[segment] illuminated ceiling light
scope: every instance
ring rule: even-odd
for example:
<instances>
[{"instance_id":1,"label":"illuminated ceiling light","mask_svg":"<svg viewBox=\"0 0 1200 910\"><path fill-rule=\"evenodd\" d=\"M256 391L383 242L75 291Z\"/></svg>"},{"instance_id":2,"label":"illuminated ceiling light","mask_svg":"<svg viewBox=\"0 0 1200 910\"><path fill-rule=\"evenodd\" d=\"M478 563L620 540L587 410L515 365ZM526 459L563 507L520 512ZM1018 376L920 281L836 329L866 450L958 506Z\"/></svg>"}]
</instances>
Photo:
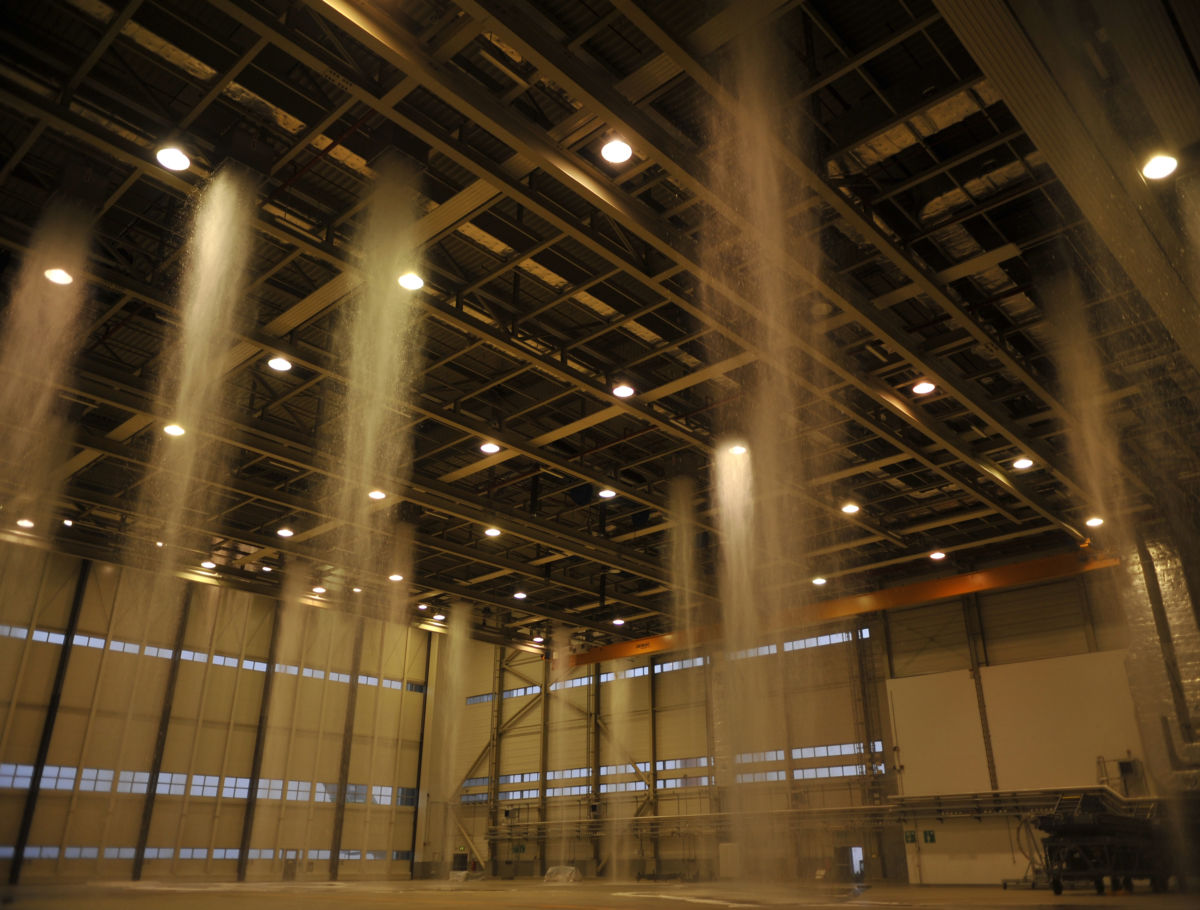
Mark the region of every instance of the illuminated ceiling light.
<instances>
[{"instance_id":1,"label":"illuminated ceiling light","mask_svg":"<svg viewBox=\"0 0 1200 910\"><path fill-rule=\"evenodd\" d=\"M484 532L485 535L492 538L500 536L502 532L498 528L494 527L487 527Z\"/></svg>"},{"instance_id":2,"label":"illuminated ceiling light","mask_svg":"<svg viewBox=\"0 0 1200 910\"><path fill-rule=\"evenodd\" d=\"M925 395L933 392L936 388L935 384L927 380L922 380L914 385L912 388L912 393L919 395Z\"/></svg>"},{"instance_id":3,"label":"illuminated ceiling light","mask_svg":"<svg viewBox=\"0 0 1200 910\"><path fill-rule=\"evenodd\" d=\"M31 519L23 518L17 520L16 524L22 528L29 529L34 527L34 523Z\"/></svg>"},{"instance_id":4,"label":"illuminated ceiling light","mask_svg":"<svg viewBox=\"0 0 1200 910\"><path fill-rule=\"evenodd\" d=\"M44 277L52 283L60 285L68 285L72 283L74 279L68 272L60 268L52 268L44 271Z\"/></svg>"},{"instance_id":5,"label":"illuminated ceiling light","mask_svg":"<svg viewBox=\"0 0 1200 910\"><path fill-rule=\"evenodd\" d=\"M733 455L738 456L745 454L748 450L746 446L741 444L736 444L729 447L728 452Z\"/></svg>"},{"instance_id":6,"label":"illuminated ceiling light","mask_svg":"<svg viewBox=\"0 0 1200 910\"><path fill-rule=\"evenodd\" d=\"M363 589L360 587L353 587L352 590L353 593L361 593Z\"/></svg>"},{"instance_id":7,"label":"illuminated ceiling light","mask_svg":"<svg viewBox=\"0 0 1200 910\"><path fill-rule=\"evenodd\" d=\"M613 498L617 495L616 491L609 488L604 488L599 491L597 495L601 498L605 499L609 499Z\"/></svg>"},{"instance_id":8,"label":"illuminated ceiling light","mask_svg":"<svg viewBox=\"0 0 1200 910\"><path fill-rule=\"evenodd\" d=\"M289 538L294 535L294 531L287 527L282 527L276 530L277 535L283 538Z\"/></svg>"},{"instance_id":9,"label":"illuminated ceiling light","mask_svg":"<svg viewBox=\"0 0 1200 910\"><path fill-rule=\"evenodd\" d=\"M172 437L179 437L185 434L185 429L180 425L172 423L165 426L164 425L163 432Z\"/></svg>"},{"instance_id":10,"label":"illuminated ceiling light","mask_svg":"<svg viewBox=\"0 0 1200 910\"><path fill-rule=\"evenodd\" d=\"M936 561L940 560L945 559L947 554L941 551L935 551L929 554L929 558Z\"/></svg>"},{"instance_id":11,"label":"illuminated ceiling light","mask_svg":"<svg viewBox=\"0 0 1200 910\"><path fill-rule=\"evenodd\" d=\"M398 582L403 580L403 575L398 573L394 573L388 576L389 581Z\"/></svg>"},{"instance_id":12,"label":"illuminated ceiling light","mask_svg":"<svg viewBox=\"0 0 1200 910\"><path fill-rule=\"evenodd\" d=\"M73 520L69 519L63 519L62 524L67 527L73 526Z\"/></svg>"},{"instance_id":13,"label":"illuminated ceiling light","mask_svg":"<svg viewBox=\"0 0 1200 910\"><path fill-rule=\"evenodd\" d=\"M260 568L263 573L269 573L273 571L273 567L265 565Z\"/></svg>"},{"instance_id":14,"label":"illuminated ceiling light","mask_svg":"<svg viewBox=\"0 0 1200 910\"><path fill-rule=\"evenodd\" d=\"M497 454L502 448L496 443L490 441L480 444L480 450L486 454Z\"/></svg>"},{"instance_id":15,"label":"illuminated ceiling light","mask_svg":"<svg viewBox=\"0 0 1200 910\"><path fill-rule=\"evenodd\" d=\"M527 595L524 591L518 591L513 594L514 599L522 600L526 599Z\"/></svg>"},{"instance_id":16,"label":"illuminated ceiling light","mask_svg":"<svg viewBox=\"0 0 1200 910\"><path fill-rule=\"evenodd\" d=\"M373 489L367 494L370 499L378 501L385 499L387 495L386 492L378 489Z\"/></svg>"},{"instance_id":17,"label":"illuminated ceiling light","mask_svg":"<svg viewBox=\"0 0 1200 910\"><path fill-rule=\"evenodd\" d=\"M1141 172L1144 177L1151 180L1160 180L1172 174L1178 166L1178 162L1175 157L1163 154L1156 154L1149 158L1142 167Z\"/></svg>"},{"instance_id":18,"label":"illuminated ceiling light","mask_svg":"<svg viewBox=\"0 0 1200 910\"><path fill-rule=\"evenodd\" d=\"M1013 461L1012 467L1017 470L1024 470L1033 466L1033 460L1025 456L1021 456Z\"/></svg>"},{"instance_id":19,"label":"illuminated ceiling light","mask_svg":"<svg viewBox=\"0 0 1200 910\"><path fill-rule=\"evenodd\" d=\"M398 282L404 290L415 291L421 289L424 285L423 279L414 272L409 271L399 276Z\"/></svg>"},{"instance_id":20,"label":"illuminated ceiling light","mask_svg":"<svg viewBox=\"0 0 1200 910\"><path fill-rule=\"evenodd\" d=\"M317 585L312 588L312 592L319 595L326 593L326 588L321 585Z\"/></svg>"},{"instance_id":21,"label":"illuminated ceiling light","mask_svg":"<svg viewBox=\"0 0 1200 910\"><path fill-rule=\"evenodd\" d=\"M155 542L155 546L161 549L164 545L163 541L159 540Z\"/></svg>"},{"instance_id":22,"label":"illuminated ceiling light","mask_svg":"<svg viewBox=\"0 0 1200 910\"><path fill-rule=\"evenodd\" d=\"M423 611L428 609L428 605L423 603L419 603L417 606L418 609Z\"/></svg>"},{"instance_id":23,"label":"illuminated ceiling light","mask_svg":"<svg viewBox=\"0 0 1200 910\"><path fill-rule=\"evenodd\" d=\"M632 157L632 149L630 145L623 140L614 138L605 143L601 149L601 155L605 161L615 164L619 164L627 162Z\"/></svg>"},{"instance_id":24,"label":"illuminated ceiling light","mask_svg":"<svg viewBox=\"0 0 1200 910\"><path fill-rule=\"evenodd\" d=\"M279 372L286 372L292 369L292 363L284 357L276 356L268 360L267 365L272 369Z\"/></svg>"},{"instance_id":25,"label":"illuminated ceiling light","mask_svg":"<svg viewBox=\"0 0 1200 910\"><path fill-rule=\"evenodd\" d=\"M1104 524L1104 519L1099 517L1094 516L1087 519L1085 523L1088 527L1098 527Z\"/></svg>"},{"instance_id":26,"label":"illuminated ceiling light","mask_svg":"<svg viewBox=\"0 0 1200 910\"><path fill-rule=\"evenodd\" d=\"M625 624L625 620L620 618L612 619L612 624L616 626L621 626Z\"/></svg>"},{"instance_id":27,"label":"illuminated ceiling light","mask_svg":"<svg viewBox=\"0 0 1200 910\"><path fill-rule=\"evenodd\" d=\"M210 559L201 562L200 565L202 568L211 570L216 568L216 563Z\"/></svg>"},{"instance_id":28,"label":"illuminated ceiling light","mask_svg":"<svg viewBox=\"0 0 1200 910\"><path fill-rule=\"evenodd\" d=\"M436 621L444 621L446 617L441 613L435 613L432 618Z\"/></svg>"},{"instance_id":29,"label":"illuminated ceiling light","mask_svg":"<svg viewBox=\"0 0 1200 910\"><path fill-rule=\"evenodd\" d=\"M841 511L847 515L854 514L860 511L860 507L856 504L852 502L847 502L841 506Z\"/></svg>"},{"instance_id":30,"label":"illuminated ceiling light","mask_svg":"<svg viewBox=\"0 0 1200 910\"><path fill-rule=\"evenodd\" d=\"M533 642L539 644L544 642L544 637L540 635L535 635L532 639Z\"/></svg>"},{"instance_id":31,"label":"illuminated ceiling light","mask_svg":"<svg viewBox=\"0 0 1200 910\"><path fill-rule=\"evenodd\" d=\"M157 149L156 158L160 165L169 170L176 171L186 170L190 165L190 158L182 149L174 145L168 145Z\"/></svg>"},{"instance_id":32,"label":"illuminated ceiling light","mask_svg":"<svg viewBox=\"0 0 1200 910\"><path fill-rule=\"evenodd\" d=\"M821 586L827 584L827 579L819 576L812 579L812 583L817 586Z\"/></svg>"},{"instance_id":33,"label":"illuminated ceiling light","mask_svg":"<svg viewBox=\"0 0 1200 910\"><path fill-rule=\"evenodd\" d=\"M635 394L635 389L627 382L622 381L615 384L612 388L612 394L616 397L623 399L631 397Z\"/></svg>"}]
</instances>

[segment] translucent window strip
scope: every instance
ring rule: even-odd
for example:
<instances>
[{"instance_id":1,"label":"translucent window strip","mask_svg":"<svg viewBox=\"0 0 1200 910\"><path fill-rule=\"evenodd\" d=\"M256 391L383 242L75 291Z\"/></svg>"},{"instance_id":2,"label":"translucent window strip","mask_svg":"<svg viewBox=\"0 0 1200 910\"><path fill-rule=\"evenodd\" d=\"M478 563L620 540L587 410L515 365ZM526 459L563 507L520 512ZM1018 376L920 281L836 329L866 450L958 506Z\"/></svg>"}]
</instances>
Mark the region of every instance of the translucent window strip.
<instances>
[{"instance_id":1,"label":"translucent window strip","mask_svg":"<svg viewBox=\"0 0 1200 910\"><path fill-rule=\"evenodd\" d=\"M539 797L540 792L537 788L532 789L527 789L507 791L503 791L498 794L499 800L533 799Z\"/></svg>"},{"instance_id":2,"label":"translucent window strip","mask_svg":"<svg viewBox=\"0 0 1200 910\"><path fill-rule=\"evenodd\" d=\"M118 776L117 793L137 793L142 794L146 793L149 782L149 772L143 771L121 771Z\"/></svg>"},{"instance_id":3,"label":"translucent window strip","mask_svg":"<svg viewBox=\"0 0 1200 910\"><path fill-rule=\"evenodd\" d=\"M776 644L771 644L754 647L733 652L729 655L730 659L739 660L776 654L778 650Z\"/></svg>"},{"instance_id":4,"label":"translucent window strip","mask_svg":"<svg viewBox=\"0 0 1200 910\"><path fill-rule=\"evenodd\" d=\"M782 781L786 780L786 772L783 770L772 770L770 771L764 771L740 773L736 777L736 783L752 783L774 781Z\"/></svg>"},{"instance_id":5,"label":"translucent window strip","mask_svg":"<svg viewBox=\"0 0 1200 910\"><path fill-rule=\"evenodd\" d=\"M471 705L491 702L493 699L493 693L485 693L466 697L466 705Z\"/></svg>"},{"instance_id":6,"label":"translucent window strip","mask_svg":"<svg viewBox=\"0 0 1200 910\"><path fill-rule=\"evenodd\" d=\"M867 765L857 765L826 766L811 768L802 768L793 769L793 779L800 780L810 780L861 776L867 774ZM872 766L875 773L883 773L884 767L881 763Z\"/></svg>"},{"instance_id":7,"label":"translucent window strip","mask_svg":"<svg viewBox=\"0 0 1200 910\"><path fill-rule=\"evenodd\" d=\"M222 798L244 799L248 798L249 794L250 782L250 778L230 777L225 777L223 783L221 792Z\"/></svg>"},{"instance_id":8,"label":"translucent window strip","mask_svg":"<svg viewBox=\"0 0 1200 910\"><path fill-rule=\"evenodd\" d=\"M660 760L656 762L656 771L675 770L680 770L698 768L704 768L710 766L710 759L706 756L678 759L672 759Z\"/></svg>"},{"instance_id":9,"label":"translucent window strip","mask_svg":"<svg viewBox=\"0 0 1200 910\"><path fill-rule=\"evenodd\" d=\"M463 787L468 788L486 786L488 782L487 777L478 777L474 778L470 778L464 781Z\"/></svg>"},{"instance_id":10,"label":"translucent window strip","mask_svg":"<svg viewBox=\"0 0 1200 910\"><path fill-rule=\"evenodd\" d=\"M647 666L642 666L628 669L621 672L620 675L623 678L635 678L649 675L651 669Z\"/></svg>"},{"instance_id":11,"label":"translucent window strip","mask_svg":"<svg viewBox=\"0 0 1200 910\"><path fill-rule=\"evenodd\" d=\"M470 794L463 794L461 798L461 802L466 803L482 803L487 801L488 795L485 793L472 793Z\"/></svg>"},{"instance_id":12,"label":"translucent window strip","mask_svg":"<svg viewBox=\"0 0 1200 910\"><path fill-rule=\"evenodd\" d=\"M529 772L505 775L499 777L498 781L500 785L519 783L537 782L540 778L539 772Z\"/></svg>"},{"instance_id":13,"label":"translucent window strip","mask_svg":"<svg viewBox=\"0 0 1200 910\"><path fill-rule=\"evenodd\" d=\"M582 676L558 681L551 684L550 689L552 691L586 686L590 684L590 676Z\"/></svg>"},{"instance_id":14,"label":"translucent window strip","mask_svg":"<svg viewBox=\"0 0 1200 910\"><path fill-rule=\"evenodd\" d=\"M858 755L863 754L863 743L856 742L838 744L814 746L796 748L792 750L792 758L805 760L819 758ZM883 743L879 740L872 742L872 752L878 753L883 751Z\"/></svg>"},{"instance_id":15,"label":"translucent window strip","mask_svg":"<svg viewBox=\"0 0 1200 910\"><path fill-rule=\"evenodd\" d=\"M175 656L172 649L154 645L141 646L135 643L77 632L72 639L72 645L170 660ZM210 654L190 649L180 649L180 660L265 673L269 667L266 661L250 658L238 658L230 655ZM22 640L28 638L36 642L62 645L65 641L64 633L52 630L0 624L0 637L9 637ZM348 683L352 680L350 674L319 668L277 663L273 666L277 673ZM387 679L360 673L356 678L358 684L424 694L428 686L422 682ZM541 690L537 687L528 687L528 691L510 690L517 694L534 694Z\"/></svg>"},{"instance_id":16,"label":"translucent window strip","mask_svg":"<svg viewBox=\"0 0 1200 910\"><path fill-rule=\"evenodd\" d=\"M110 769L83 768L80 775L78 786L79 791L94 792L111 792L114 776L114 771Z\"/></svg>"},{"instance_id":17,"label":"translucent window strip","mask_svg":"<svg viewBox=\"0 0 1200 910\"><path fill-rule=\"evenodd\" d=\"M72 767L52 766L46 765L43 769L40 785L42 789L70 790L74 788L77 769Z\"/></svg>"},{"instance_id":18,"label":"translucent window strip","mask_svg":"<svg viewBox=\"0 0 1200 910\"><path fill-rule=\"evenodd\" d=\"M546 793L547 797L551 798L565 796L589 795L591 791L590 786L586 785L577 785L573 786L568 786L552 788L547 788Z\"/></svg>"},{"instance_id":19,"label":"translucent window strip","mask_svg":"<svg viewBox=\"0 0 1200 910\"><path fill-rule=\"evenodd\" d=\"M553 780L568 779L588 777L591 775L591 769L586 767L548 771L546 772L546 780Z\"/></svg>"},{"instance_id":20,"label":"translucent window strip","mask_svg":"<svg viewBox=\"0 0 1200 910\"><path fill-rule=\"evenodd\" d=\"M626 792L643 791L648 789L647 782L640 780L622 782L604 783L600 785L600 793Z\"/></svg>"},{"instance_id":21,"label":"translucent window strip","mask_svg":"<svg viewBox=\"0 0 1200 910\"><path fill-rule=\"evenodd\" d=\"M335 803L337 800L337 784L333 782L323 782L317 781L313 793L313 801L319 803Z\"/></svg>"},{"instance_id":22,"label":"translucent window strip","mask_svg":"<svg viewBox=\"0 0 1200 910\"><path fill-rule=\"evenodd\" d=\"M528 686L506 690L503 693L503 698L519 697L529 695L540 694L541 690L541 686L532 685Z\"/></svg>"},{"instance_id":23,"label":"translucent window strip","mask_svg":"<svg viewBox=\"0 0 1200 910\"><path fill-rule=\"evenodd\" d=\"M708 658L703 656L690 658L662 662L654 665L654 672L658 674L693 668L702 667L708 663Z\"/></svg>"},{"instance_id":24,"label":"translucent window strip","mask_svg":"<svg viewBox=\"0 0 1200 910\"><path fill-rule=\"evenodd\" d=\"M750 753L742 753L735 756L735 763L752 763L772 761L783 761L785 756L784 750L771 750L767 751Z\"/></svg>"},{"instance_id":25,"label":"translucent window strip","mask_svg":"<svg viewBox=\"0 0 1200 910\"><path fill-rule=\"evenodd\" d=\"M687 776L678 778L657 778L656 785L658 789L675 789L708 786L709 782L709 776L688 777Z\"/></svg>"},{"instance_id":26,"label":"translucent window strip","mask_svg":"<svg viewBox=\"0 0 1200 910\"><path fill-rule=\"evenodd\" d=\"M601 766L600 771L601 776L608 776L622 774L632 774L638 771L645 772L649 772L649 762L640 762L635 766L630 764L612 765Z\"/></svg>"},{"instance_id":27,"label":"translucent window strip","mask_svg":"<svg viewBox=\"0 0 1200 910\"><path fill-rule=\"evenodd\" d=\"M156 793L160 795L184 795L187 783L187 775L182 773L161 772L156 785ZM219 778L211 778L215 781ZM212 795L215 795L215 787Z\"/></svg>"}]
</instances>

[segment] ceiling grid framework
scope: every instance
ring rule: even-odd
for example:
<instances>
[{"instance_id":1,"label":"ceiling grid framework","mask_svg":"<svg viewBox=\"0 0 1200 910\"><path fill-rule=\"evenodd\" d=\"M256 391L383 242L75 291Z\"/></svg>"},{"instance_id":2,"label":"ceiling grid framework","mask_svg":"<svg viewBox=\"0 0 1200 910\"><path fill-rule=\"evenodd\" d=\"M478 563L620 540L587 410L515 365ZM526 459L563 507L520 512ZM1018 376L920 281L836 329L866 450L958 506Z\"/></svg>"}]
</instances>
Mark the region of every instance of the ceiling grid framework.
<instances>
[{"instance_id":1,"label":"ceiling grid framework","mask_svg":"<svg viewBox=\"0 0 1200 910\"><path fill-rule=\"evenodd\" d=\"M188 206L211 172L231 160L254 173L260 187L249 295L259 316L219 364L228 386L218 442L237 470L217 485L219 512L200 520L231 583L263 584L255 568L295 557L349 578L351 557L324 548L335 519L316 491L337 469L320 450L321 430L348 372L331 344L340 309L358 285L354 235L380 159L399 154L417 177L425 286L417 295L426 324L417 394L408 416L416 446L404 520L414 524L416 593L425 601L475 603L478 622L518 638L551 621L596 644L671 630L668 483L681 472L695 475L705 577L715 568L710 460L734 410L767 367L753 300L711 268L704 250L754 226L711 174L719 155L707 124L747 116L726 75L731 58L770 31L781 43L778 122L802 124L811 141L795 148L781 129L771 144L786 185L786 224L817 250L814 262L781 259L808 334L785 330L792 359L780 374L806 408L780 424L821 450L826 466L806 489L785 492L829 520L803 547L837 597L1085 544L1088 488L1068 442L1078 423L1057 368L1052 279L1075 275L1104 359L1104 405L1132 480L1122 510L1149 515L1163 496L1194 503L1200 478L1184 461L1158 455L1195 446L1198 382L1190 258L1171 201L1136 177L1140 138L1114 151L1107 112L1081 100L1090 79L1125 101L1155 87L1132 82L1117 65L1099 76L1054 46L1055 23L1029 5L949 0L763 0L685 4L664 0L428 0L391 12L358 0L13 1L0 48L0 247L9 284L43 208L58 192L80 197L95 218L87 339L64 398L78 434L61 474L70 528L58 545L112 556L123 537L153 541L153 526L136 509L154 432L166 416L152 391L163 339L172 329ZM1098 22L1129 33L1096 32L1096 60L1163 49L1148 77L1180 98L1197 94L1184 13L1130 24L1118 4L1096 3ZM1160 102L1145 115L1181 146L1200 140L1178 106ZM156 146L176 134L198 154L191 170L175 175L153 161ZM615 134L634 147L628 165L606 164L598 147ZM620 377L639 393L620 401L609 390ZM286 375L265 367L272 355L295 364ZM851 519L836 511L847 498L865 506ZM938 386L928 398L911 393L920 378ZM298 529L288 542L272 532L284 520ZM942 568L926 559L934 547L951 555ZM700 303L715 294L727 311Z\"/></svg>"}]
</instances>

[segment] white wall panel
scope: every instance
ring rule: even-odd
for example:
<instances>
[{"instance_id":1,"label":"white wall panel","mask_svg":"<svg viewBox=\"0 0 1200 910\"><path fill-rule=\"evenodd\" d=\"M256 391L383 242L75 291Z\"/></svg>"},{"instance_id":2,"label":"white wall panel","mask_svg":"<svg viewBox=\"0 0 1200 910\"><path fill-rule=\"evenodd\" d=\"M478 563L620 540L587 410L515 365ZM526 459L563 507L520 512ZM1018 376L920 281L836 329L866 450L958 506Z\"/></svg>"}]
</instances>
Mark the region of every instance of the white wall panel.
<instances>
[{"instance_id":1,"label":"white wall panel","mask_svg":"<svg viewBox=\"0 0 1200 910\"><path fill-rule=\"evenodd\" d=\"M961 670L889 680L888 693L900 763L904 767L900 779L903 796L987 791L990 787L976 692L969 671Z\"/></svg>"}]
</instances>

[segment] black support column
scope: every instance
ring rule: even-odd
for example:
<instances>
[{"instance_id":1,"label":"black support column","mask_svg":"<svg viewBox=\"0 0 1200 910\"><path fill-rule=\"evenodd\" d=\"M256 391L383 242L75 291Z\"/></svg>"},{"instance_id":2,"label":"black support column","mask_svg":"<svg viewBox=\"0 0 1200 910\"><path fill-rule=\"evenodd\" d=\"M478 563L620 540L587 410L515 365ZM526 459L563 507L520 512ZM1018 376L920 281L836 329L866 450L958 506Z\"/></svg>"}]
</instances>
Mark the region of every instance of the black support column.
<instances>
[{"instance_id":1,"label":"black support column","mask_svg":"<svg viewBox=\"0 0 1200 910\"><path fill-rule=\"evenodd\" d=\"M330 881L338 880L341 847L344 825L350 761L352 749L364 632L362 616L356 616L351 667L351 676L344 721L337 796L330 854Z\"/></svg>"},{"instance_id":2,"label":"black support column","mask_svg":"<svg viewBox=\"0 0 1200 910\"><path fill-rule=\"evenodd\" d=\"M248 857L258 795L258 781L260 777L266 738L270 702L272 694L279 636L283 612L283 602L276 600L272 621L272 628L267 659L267 667L261 697L250 775L237 863L237 881L242 882L246 880Z\"/></svg>"},{"instance_id":3,"label":"black support column","mask_svg":"<svg viewBox=\"0 0 1200 910\"><path fill-rule=\"evenodd\" d=\"M46 763L59 707L71 652L91 567L91 560L82 560L78 573L58 662L34 763L30 786L26 796L16 840L9 875L9 884L18 884L25 849L26 849L40 791L40 783Z\"/></svg>"}]
</instances>

